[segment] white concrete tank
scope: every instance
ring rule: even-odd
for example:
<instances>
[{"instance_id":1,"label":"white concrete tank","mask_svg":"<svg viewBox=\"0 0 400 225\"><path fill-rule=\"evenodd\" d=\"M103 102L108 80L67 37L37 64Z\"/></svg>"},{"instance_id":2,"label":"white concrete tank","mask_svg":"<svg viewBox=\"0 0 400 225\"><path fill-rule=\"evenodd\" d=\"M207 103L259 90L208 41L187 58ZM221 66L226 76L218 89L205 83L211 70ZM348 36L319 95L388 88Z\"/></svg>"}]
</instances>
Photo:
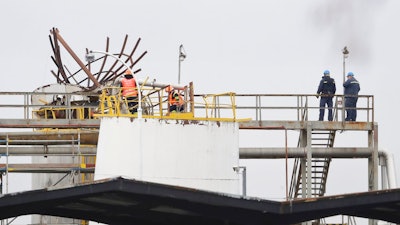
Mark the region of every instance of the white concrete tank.
<instances>
[{"instance_id":1,"label":"white concrete tank","mask_svg":"<svg viewBox=\"0 0 400 225\"><path fill-rule=\"evenodd\" d=\"M201 121L149 119L135 119L123 117L106 117L101 119L95 171L95 180L119 176L134 179L193 188L232 194L240 194L239 174L232 169L239 165L239 151L238 140L239 124L235 122Z\"/></svg>"}]
</instances>

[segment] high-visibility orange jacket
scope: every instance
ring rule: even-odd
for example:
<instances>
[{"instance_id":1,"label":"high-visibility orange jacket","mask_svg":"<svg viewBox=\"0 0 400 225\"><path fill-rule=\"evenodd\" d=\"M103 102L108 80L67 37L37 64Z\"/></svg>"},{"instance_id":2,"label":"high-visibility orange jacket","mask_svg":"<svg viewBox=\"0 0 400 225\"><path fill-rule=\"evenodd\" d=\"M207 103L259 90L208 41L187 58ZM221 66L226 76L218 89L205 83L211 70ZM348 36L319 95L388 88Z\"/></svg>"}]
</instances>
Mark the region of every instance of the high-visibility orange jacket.
<instances>
[{"instance_id":1,"label":"high-visibility orange jacket","mask_svg":"<svg viewBox=\"0 0 400 225\"><path fill-rule=\"evenodd\" d=\"M183 105L184 103L183 97L182 96L179 92L171 91L168 97L169 103L171 105Z\"/></svg>"},{"instance_id":2,"label":"high-visibility orange jacket","mask_svg":"<svg viewBox=\"0 0 400 225\"><path fill-rule=\"evenodd\" d=\"M136 86L136 83L134 78L129 79L125 78L123 78L121 79L122 89L122 96L127 97L133 96L137 96L138 94Z\"/></svg>"}]
</instances>

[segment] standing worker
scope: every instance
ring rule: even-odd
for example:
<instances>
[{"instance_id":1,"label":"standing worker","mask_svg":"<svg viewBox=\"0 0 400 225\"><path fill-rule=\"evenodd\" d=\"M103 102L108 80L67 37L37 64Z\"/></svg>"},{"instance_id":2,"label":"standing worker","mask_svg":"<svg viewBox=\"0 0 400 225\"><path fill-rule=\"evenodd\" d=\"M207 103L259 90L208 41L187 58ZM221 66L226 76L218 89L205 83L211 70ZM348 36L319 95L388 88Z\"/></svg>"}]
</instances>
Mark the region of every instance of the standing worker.
<instances>
[{"instance_id":1,"label":"standing worker","mask_svg":"<svg viewBox=\"0 0 400 225\"><path fill-rule=\"evenodd\" d=\"M333 97L336 91L336 87L334 79L330 77L330 72L329 70L325 70L319 85L317 92L317 98L318 98L320 94L321 98L320 101L320 106L319 121L324 121L325 105L327 105L328 109L328 120L331 121L333 120L333 115L332 111L333 103Z\"/></svg>"},{"instance_id":2,"label":"standing worker","mask_svg":"<svg viewBox=\"0 0 400 225\"><path fill-rule=\"evenodd\" d=\"M130 71L129 69L125 71L124 78L121 79L122 95L123 98L126 99L128 106L129 110L132 114L138 111L136 106L138 103L138 93L137 89L136 82L132 74L131 69Z\"/></svg>"},{"instance_id":3,"label":"standing worker","mask_svg":"<svg viewBox=\"0 0 400 225\"><path fill-rule=\"evenodd\" d=\"M347 114L345 121L356 121L357 114L356 107L357 102L358 98L358 94L360 90L360 85L358 81L354 78L354 76L353 72L348 72L346 82L343 84L344 88L345 106Z\"/></svg>"}]
</instances>

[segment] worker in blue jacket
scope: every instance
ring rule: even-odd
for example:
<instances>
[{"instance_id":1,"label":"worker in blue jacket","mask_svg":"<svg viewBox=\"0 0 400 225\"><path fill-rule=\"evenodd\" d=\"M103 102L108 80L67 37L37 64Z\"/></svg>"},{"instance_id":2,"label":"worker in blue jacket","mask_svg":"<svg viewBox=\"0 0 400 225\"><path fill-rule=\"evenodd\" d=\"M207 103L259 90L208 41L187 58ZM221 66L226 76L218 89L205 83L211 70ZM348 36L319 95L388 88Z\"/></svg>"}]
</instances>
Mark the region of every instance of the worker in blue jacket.
<instances>
[{"instance_id":1,"label":"worker in blue jacket","mask_svg":"<svg viewBox=\"0 0 400 225\"><path fill-rule=\"evenodd\" d=\"M345 106L346 112L346 116L345 121L356 121L357 114L356 107L357 102L358 98L358 94L360 90L360 85L358 81L354 78L354 76L353 72L348 72L347 77L347 79L343 85L344 87Z\"/></svg>"},{"instance_id":2,"label":"worker in blue jacket","mask_svg":"<svg viewBox=\"0 0 400 225\"><path fill-rule=\"evenodd\" d=\"M336 87L334 79L330 77L330 72L329 70L325 70L321 80L318 87L317 94L317 99L320 95L321 97L320 102L320 106L319 121L323 121L324 117L325 109L325 104L328 108L328 120L331 121L333 120L333 115L332 110L333 104L333 100L332 100L336 91Z\"/></svg>"}]
</instances>

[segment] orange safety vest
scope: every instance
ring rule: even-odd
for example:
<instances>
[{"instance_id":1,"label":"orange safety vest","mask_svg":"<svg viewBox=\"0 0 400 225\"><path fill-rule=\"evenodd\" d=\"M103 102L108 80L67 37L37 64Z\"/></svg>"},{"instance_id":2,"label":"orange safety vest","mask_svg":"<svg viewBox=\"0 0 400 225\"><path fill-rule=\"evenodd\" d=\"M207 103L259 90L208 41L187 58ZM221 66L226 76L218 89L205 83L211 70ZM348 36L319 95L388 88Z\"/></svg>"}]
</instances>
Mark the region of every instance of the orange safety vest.
<instances>
[{"instance_id":1,"label":"orange safety vest","mask_svg":"<svg viewBox=\"0 0 400 225\"><path fill-rule=\"evenodd\" d=\"M177 92L171 91L169 95L169 101L170 105L183 105L184 103L184 102L183 98L179 92ZM178 94L174 96L174 93Z\"/></svg>"},{"instance_id":2,"label":"orange safety vest","mask_svg":"<svg viewBox=\"0 0 400 225\"><path fill-rule=\"evenodd\" d=\"M125 78L122 78L121 82L122 84L122 96L126 97L133 96L137 96L138 94L136 87L136 83L134 78L129 79Z\"/></svg>"}]
</instances>

